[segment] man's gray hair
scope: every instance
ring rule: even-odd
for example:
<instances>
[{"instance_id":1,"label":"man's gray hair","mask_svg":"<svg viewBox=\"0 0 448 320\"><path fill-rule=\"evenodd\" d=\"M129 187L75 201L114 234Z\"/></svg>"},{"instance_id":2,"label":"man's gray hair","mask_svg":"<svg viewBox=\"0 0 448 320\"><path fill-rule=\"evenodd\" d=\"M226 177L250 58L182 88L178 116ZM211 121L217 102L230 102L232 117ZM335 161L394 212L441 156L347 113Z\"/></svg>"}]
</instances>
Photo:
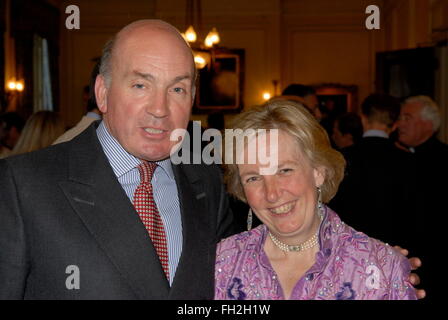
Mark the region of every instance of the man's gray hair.
<instances>
[{"instance_id":1,"label":"man's gray hair","mask_svg":"<svg viewBox=\"0 0 448 320\"><path fill-rule=\"evenodd\" d=\"M113 37L113 38L107 41L103 49L101 59L100 61L99 74L103 76L105 80L106 86L107 87L111 86L110 85L111 79L111 65L112 51L115 43L116 37Z\"/></svg>"},{"instance_id":2,"label":"man's gray hair","mask_svg":"<svg viewBox=\"0 0 448 320\"><path fill-rule=\"evenodd\" d=\"M428 96L421 95L419 96L414 96L409 98L405 100L405 104L410 103L419 103L422 105L421 114L420 114L422 119L431 121L433 125L433 131L435 132L439 130L441 122L440 109L436 102Z\"/></svg>"}]
</instances>

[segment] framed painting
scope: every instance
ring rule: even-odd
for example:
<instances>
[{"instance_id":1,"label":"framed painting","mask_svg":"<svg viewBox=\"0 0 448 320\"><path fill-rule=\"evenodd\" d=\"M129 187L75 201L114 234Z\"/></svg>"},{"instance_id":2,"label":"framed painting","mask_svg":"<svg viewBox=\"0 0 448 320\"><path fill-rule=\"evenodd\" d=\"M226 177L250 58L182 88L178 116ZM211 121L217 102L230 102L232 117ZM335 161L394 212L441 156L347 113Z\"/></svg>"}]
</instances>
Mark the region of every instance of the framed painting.
<instances>
[{"instance_id":1,"label":"framed painting","mask_svg":"<svg viewBox=\"0 0 448 320\"><path fill-rule=\"evenodd\" d=\"M198 90L196 94L196 102L192 112L198 114L203 114L219 112L230 113L238 113L243 107L244 75L244 49L229 49L217 48L210 50L195 50L195 57L201 55L207 63L203 68L199 70Z\"/></svg>"},{"instance_id":2,"label":"framed painting","mask_svg":"<svg viewBox=\"0 0 448 320\"><path fill-rule=\"evenodd\" d=\"M321 84L313 86L316 92L321 108L337 114L342 114L348 112L357 112L358 107L357 102L358 104L357 98L358 90L357 86L353 85L331 84Z\"/></svg>"}]
</instances>

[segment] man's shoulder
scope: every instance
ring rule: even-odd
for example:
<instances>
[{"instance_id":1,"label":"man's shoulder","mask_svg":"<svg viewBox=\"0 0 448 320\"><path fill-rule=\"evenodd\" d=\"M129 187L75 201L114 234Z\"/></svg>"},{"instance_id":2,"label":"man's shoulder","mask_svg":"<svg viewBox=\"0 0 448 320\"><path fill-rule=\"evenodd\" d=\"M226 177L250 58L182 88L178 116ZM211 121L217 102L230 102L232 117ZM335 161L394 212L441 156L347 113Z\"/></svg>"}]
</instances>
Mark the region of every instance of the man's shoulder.
<instances>
[{"instance_id":1,"label":"man's shoulder","mask_svg":"<svg viewBox=\"0 0 448 320\"><path fill-rule=\"evenodd\" d=\"M335 238L335 254L342 256L347 255L351 256L352 261L376 261L380 262L380 260L390 265L403 263L407 262L406 258L388 244L369 236L362 232L362 230L359 231L344 223L337 216L331 221L331 225Z\"/></svg>"},{"instance_id":2,"label":"man's shoulder","mask_svg":"<svg viewBox=\"0 0 448 320\"><path fill-rule=\"evenodd\" d=\"M4 176L5 180L9 176L13 177L17 185L27 186L33 188L37 185L43 185L48 186L50 182L60 180L61 176L66 176L68 165L68 157L67 146L59 145L52 146L36 151L10 157L0 160L0 171ZM37 192L41 190L36 190Z\"/></svg>"},{"instance_id":3,"label":"man's shoulder","mask_svg":"<svg viewBox=\"0 0 448 320\"><path fill-rule=\"evenodd\" d=\"M367 153L379 152L390 153L395 152L395 148L394 143L390 138L378 137L364 137L359 143L359 148L358 148L360 152Z\"/></svg>"},{"instance_id":4,"label":"man's shoulder","mask_svg":"<svg viewBox=\"0 0 448 320\"><path fill-rule=\"evenodd\" d=\"M86 132L87 130L70 141L54 145L35 151L19 155L13 156L3 159L12 169L16 170L20 169L21 172L29 173L47 171L55 172L59 169L68 166L70 158L74 153L81 154L87 154L93 152L95 148L92 147L92 132ZM90 128L90 130L96 130L91 128Z\"/></svg>"},{"instance_id":5,"label":"man's shoulder","mask_svg":"<svg viewBox=\"0 0 448 320\"><path fill-rule=\"evenodd\" d=\"M68 149L68 145L62 144L57 145L53 145L39 150L18 155L14 155L4 159L7 163L14 167L20 167L24 165L28 164L36 166L41 166L47 162L51 162L56 159L60 159L63 155L67 153Z\"/></svg>"},{"instance_id":6,"label":"man's shoulder","mask_svg":"<svg viewBox=\"0 0 448 320\"><path fill-rule=\"evenodd\" d=\"M447 144L443 142L438 139L437 140L436 138L434 143L436 147L437 148L446 154L448 154L448 144Z\"/></svg>"},{"instance_id":7,"label":"man's shoulder","mask_svg":"<svg viewBox=\"0 0 448 320\"><path fill-rule=\"evenodd\" d=\"M416 147L416 154L420 156L421 157L426 157L431 160L442 160L440 161L447 160L448 162L448 145L442 142L438 139L435 137L433 137L428 140L422 144Z\"/></svg>"},{"instance_id":8,"label":"man's shoulder","mask_svg":"<svg viewBox=\"0 0 448 320\"><path fill-rule=\"evenodd\" d=\"M344 154L348 163L348 169L352 168L367 169L376 168L380 169L384 168L397 167L400 157L399 152L390 139L378 137L367 137L362 139L359 143L345 153Z\"/></svg>"}]
</instances>

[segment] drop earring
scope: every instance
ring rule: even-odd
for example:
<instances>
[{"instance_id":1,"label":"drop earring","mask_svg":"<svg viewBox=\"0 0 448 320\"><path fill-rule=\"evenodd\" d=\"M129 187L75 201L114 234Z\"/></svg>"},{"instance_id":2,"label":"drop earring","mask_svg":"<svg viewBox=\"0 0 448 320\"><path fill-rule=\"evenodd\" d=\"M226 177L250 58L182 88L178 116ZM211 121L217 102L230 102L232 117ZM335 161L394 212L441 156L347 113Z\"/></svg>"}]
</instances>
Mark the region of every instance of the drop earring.
<instances>
[{"instance_id":1,"label":"drop earring","mask_svg":"<svg viewBox=\"0 0 448 320\"><path fill-rule=\"evenodd\" d=\"M317 187L318 198L317 205L317 211L318 215L322 221L324 214L324 210L322 200L322 192L320 187Z\"/></svg>"},{"instance_id":2,"label":"drop earring","mask_svg":"<svg viewBox=\"0 0 448 320\"><path fill-rule=\"evenodd\" d=\"M247 220L247 229L249 232L252 228L252 224L253 216L251 208L249 208L249 210Z\"/></svg>"}]
</instances>

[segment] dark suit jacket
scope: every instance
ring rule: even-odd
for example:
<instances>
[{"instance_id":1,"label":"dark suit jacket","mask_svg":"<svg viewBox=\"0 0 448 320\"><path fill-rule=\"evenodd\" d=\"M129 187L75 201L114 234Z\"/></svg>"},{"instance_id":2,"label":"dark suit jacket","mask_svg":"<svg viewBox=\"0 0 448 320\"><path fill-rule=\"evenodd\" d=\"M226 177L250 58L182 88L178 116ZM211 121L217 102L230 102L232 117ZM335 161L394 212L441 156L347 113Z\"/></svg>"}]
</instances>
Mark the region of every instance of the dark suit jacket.
<instances>
[{"instance_id":1,"label":"dark suit jacket","mask_svg":"<svg viewBox=\"0 0 448 320\"><path fill-rule=\"evenodd\" d=\"M228 201L218 167L203 165L179 165L173 166L179 193L183 232L183 250L174 280L170 289L148 234L138 215L115 176L97 138L94 124L72 141L25 155L0 160L0 299L212 299L214 292L214 268L216 243L223 237L231 234L232 215L228 210ZM78 266L80 273L80 289L69 290L66 286L67 277L66 268L71 265Z\"/></svg>"},{"instance_id":2,"label":"dark suit jacket","mask_svg":"<svg viewBox=\"0 0 448 320\"><path fill-rule=\"evenodd\" d=\"M346 223L359 231L363 232L370 236L392 244L396 244L409 249L410 242L413 237L412 231L407 225L410 221L405 205L409 192L405 177L410 173L405 170L407 158L398 150L390 139L379 137L365 137L356 145L342 152L347 162L346 175L335 197L330 204Z\"/></svg>"},{"instance_id":3,"label":"dark suit jacket","mask_svg":"<svg viewBox=\"0 0 448 320\"><path fill-rule=\"evenodd\" d=\"M421 279L421 287L425 289L427 294L426 301L444 300L446 289L440 275L443 271L444 251L446 240L446 219L448 212L446 201L448 193L447 183L448 179L448 146L434 137L432 137L415 148L415 153L406 154L412 159L407 169L409 176L408 182L411 192L407 202L408 214L414 217L417 225L412 231L415 239L415 244L410 251L412 256L418 256L422 261L422 267L417 272Z\"/></svg>"}]
</instances>

